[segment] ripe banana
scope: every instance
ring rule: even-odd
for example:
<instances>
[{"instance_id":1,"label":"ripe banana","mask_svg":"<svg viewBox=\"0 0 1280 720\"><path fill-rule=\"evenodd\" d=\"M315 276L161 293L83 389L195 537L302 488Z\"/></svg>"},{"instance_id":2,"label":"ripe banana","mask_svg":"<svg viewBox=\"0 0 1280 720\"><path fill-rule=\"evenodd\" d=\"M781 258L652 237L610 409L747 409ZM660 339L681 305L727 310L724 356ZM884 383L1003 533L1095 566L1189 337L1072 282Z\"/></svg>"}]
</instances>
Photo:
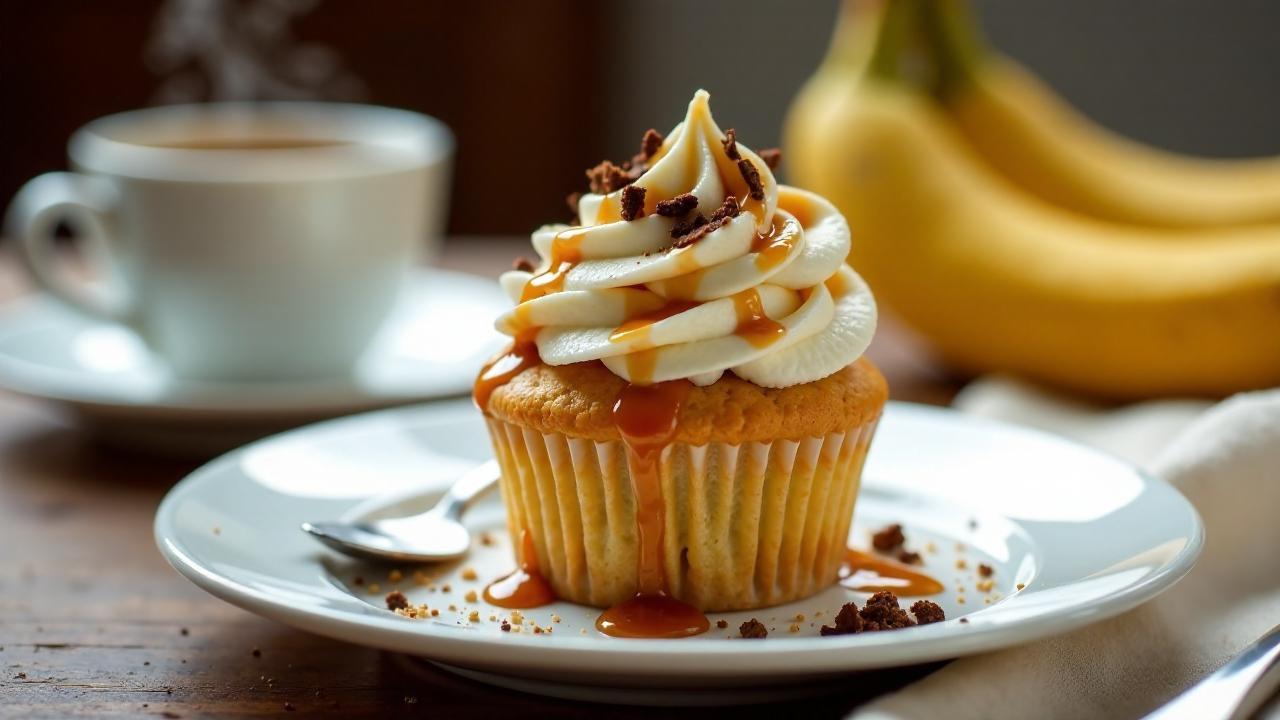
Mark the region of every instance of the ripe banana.
<instances>
[{"instance_id":1,"label":"ripe banana","mask_svg":"<svg viewBox=\"0 0 1280 720\"><path fill-rule=\"evenodd\" d=\"M1047 85L1012 61L991 51L981 39L965 0L931 0L921 5L920 25L936 57L939 85L936 89L954 124L985 160L1020 187L1064 208L1116 222L1174 228L1212 227L1280 223L1280 157L1245 160L1211 160L1178 155L1130 140L1091 122L1054 93Z\"/></svg>"},{"instance_id":2,"label":"ripe banana","mask_svg":"<svg viewBox=\"0 0 1280 720\"><path fill-rule=\"evenodd\" d=\"M1049 206L1013 188L976 155L936 103L902 85L865 77L851 80L820 72L795 102L786 131L788 165L796 183L831 198L846 215L853 233L851 260L881 300L922 333L953 363L974 371L1010 371L1068 388L1123 399L1168 395L1217 395L1280 384L1280 226L1179 232L1175 243L1167 231L1103 222Z\"/></svg>"}]
</instances>

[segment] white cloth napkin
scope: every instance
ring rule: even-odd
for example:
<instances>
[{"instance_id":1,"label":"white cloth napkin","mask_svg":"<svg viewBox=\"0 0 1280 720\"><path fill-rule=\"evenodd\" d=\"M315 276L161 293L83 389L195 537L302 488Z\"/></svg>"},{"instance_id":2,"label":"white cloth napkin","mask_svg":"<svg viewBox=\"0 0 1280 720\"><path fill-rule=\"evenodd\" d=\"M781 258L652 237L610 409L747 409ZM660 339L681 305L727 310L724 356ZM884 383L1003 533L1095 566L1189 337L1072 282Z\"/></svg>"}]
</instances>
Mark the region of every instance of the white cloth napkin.
<instances>
[{"instance_id":1,"label":"white cloth napkin","mask_svg":"<svg viewBox=\"0 0 1280 720\"><path fill-rule=\"evenodd\" d=\"M1212 407L1193 401L1160 401L1113 409L1096 408L1004 378L984 378L970 386L955 400L958 409L1040 427L1090 443L1138 463L1178 487L1198 509L1206 526L1206 546L1194 570L1170 590L1135 610L1069 634L1015 648L957 660L925 678L855 711L857 720L897 718L1135 718L1153 710L1218 667L1280 621L1280 389L1239 395Z\"/></svg>"}]
</instances>

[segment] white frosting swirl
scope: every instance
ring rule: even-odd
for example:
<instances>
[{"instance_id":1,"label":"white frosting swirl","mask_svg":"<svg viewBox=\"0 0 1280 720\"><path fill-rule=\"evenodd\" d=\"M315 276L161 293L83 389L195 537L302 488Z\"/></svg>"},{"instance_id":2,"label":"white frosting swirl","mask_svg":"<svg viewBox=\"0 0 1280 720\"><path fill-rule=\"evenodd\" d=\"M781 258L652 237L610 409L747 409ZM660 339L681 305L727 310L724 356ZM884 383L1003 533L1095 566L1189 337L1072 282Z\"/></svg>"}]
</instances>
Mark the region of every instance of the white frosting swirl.
<instances>
[{"instance_id":1,"label":"white frosting swirl","mask_svg":"<svg viewBox=\"0 0 1280 720\"><path fill-rule=\"evenodd\" d=\"M645 189L644 216L629 222L621 220L621 192L583 195L578 206L582 226L550 225L535 231L531 241L541 260L534 272L511 271L500 282L518 305L497 320L496 327L507 335L534 335L541 360L551 366L599 359L614 373L633 383L644 384L684 378L702 386L717 381L725 370L763 387L783 387L822 379L856 360L868 347L876 325L876 304L864 281L843 262L850 248L850 233L844 217L825 198L778 183L761 157L739 143L736 149L759 171L764 199L750 199L748 185L723 144L724 135L710 115L708 92L696 92L683 122L672 130L634 185ZM738 199L742 212L687 247L673 248L672 230L678 219L655 215L656 203L686 193L697 196L697 212L709 217L730 195Z\"/></svg>"}]
</instances>

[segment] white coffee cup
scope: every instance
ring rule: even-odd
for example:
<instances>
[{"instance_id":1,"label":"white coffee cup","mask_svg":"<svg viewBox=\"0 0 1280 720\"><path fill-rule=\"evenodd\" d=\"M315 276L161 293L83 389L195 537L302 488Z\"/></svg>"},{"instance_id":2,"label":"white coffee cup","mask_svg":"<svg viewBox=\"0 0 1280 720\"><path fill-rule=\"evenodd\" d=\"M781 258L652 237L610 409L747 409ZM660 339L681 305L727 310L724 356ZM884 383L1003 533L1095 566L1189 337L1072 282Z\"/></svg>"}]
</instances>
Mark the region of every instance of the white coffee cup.
<instances>
[{"instance_id":1,"label":"white coffee cup","mask_svg":"<svg viewBox=\"0 0 1280 720\"><path fill-rule=\"evenodd\" d=\"M123 113L93 121L75 133L68 144L73 172L52 172L33 179L20 190L10 206L7 224L34 279L48 292L85 313L133 327L178 377L205 380L278 380L348 374L393 305L409 267L435 247L445 220L453 141L447 127L428 117L407 111L360 105L289 102L168 106ZM92 283L68 271L51 241L60 221L74 228L102 280Z\"/></svg>"}]
</instances>

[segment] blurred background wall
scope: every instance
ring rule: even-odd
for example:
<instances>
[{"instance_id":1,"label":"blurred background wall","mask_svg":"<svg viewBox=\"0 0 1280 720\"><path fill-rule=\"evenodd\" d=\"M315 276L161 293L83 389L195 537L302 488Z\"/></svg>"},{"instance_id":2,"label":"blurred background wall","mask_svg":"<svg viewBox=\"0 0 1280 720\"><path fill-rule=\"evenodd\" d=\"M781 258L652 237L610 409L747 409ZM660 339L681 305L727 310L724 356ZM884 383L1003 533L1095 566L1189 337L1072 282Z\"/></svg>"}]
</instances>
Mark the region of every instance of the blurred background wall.
<instances>
[{"instance_id":1,"label":"blurred background wall","mask_svg":"<svg viewBox=\"0 0 1280 720\"><path fill-rule=\"evenodd\" d=\"M824 53L839 0L683 0L445 2L441 0L66 0L7 4L0 11L0 198L5 203L24 179L65 165L65 140L74 128L99 115L149 104L215 98L305 97L356 100L406 107L438 116L454 128L460 142L450 231L461 234L524 233L541 223L566 217L562 197L583 185L581 170L604 157L627 157L646 127L670 128L697 86L712 90L716 115L755 148L777 145L785 107ZM1089 115L1122 132L1175 150L1208 155L1280 154L1280 3L1267 0L1073 0L975 0L993 43L1031 67Z\"/></svg>"}]
</instances>

